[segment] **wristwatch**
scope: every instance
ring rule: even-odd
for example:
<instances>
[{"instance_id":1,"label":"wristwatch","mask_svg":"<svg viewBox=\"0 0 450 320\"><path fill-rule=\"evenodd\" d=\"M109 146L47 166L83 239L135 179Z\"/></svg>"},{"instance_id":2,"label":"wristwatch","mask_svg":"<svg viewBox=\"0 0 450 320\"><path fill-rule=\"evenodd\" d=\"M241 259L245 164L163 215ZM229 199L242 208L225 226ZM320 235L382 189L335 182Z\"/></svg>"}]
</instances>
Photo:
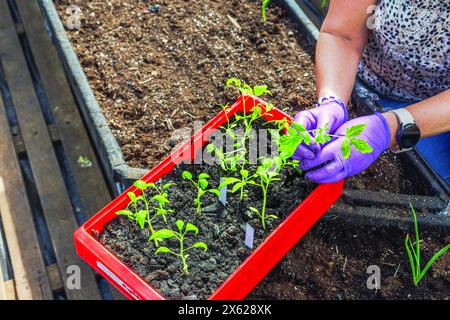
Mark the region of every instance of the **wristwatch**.
<instances>
[{"instance_id":1,"label":"wristwatch","mask_svg":"<svg viewBox=\"0 0 450 320\"><path fill-rule=\"evenodd\" d=\"M420 130L411 114L408 110L404 108L393 110L390 111L395 114L400 124L400 128L397 134L397 146L391 148L391 152L398 153L410 150L417 144L420 139L421 134Z\"/></svg>"}]
</instances>

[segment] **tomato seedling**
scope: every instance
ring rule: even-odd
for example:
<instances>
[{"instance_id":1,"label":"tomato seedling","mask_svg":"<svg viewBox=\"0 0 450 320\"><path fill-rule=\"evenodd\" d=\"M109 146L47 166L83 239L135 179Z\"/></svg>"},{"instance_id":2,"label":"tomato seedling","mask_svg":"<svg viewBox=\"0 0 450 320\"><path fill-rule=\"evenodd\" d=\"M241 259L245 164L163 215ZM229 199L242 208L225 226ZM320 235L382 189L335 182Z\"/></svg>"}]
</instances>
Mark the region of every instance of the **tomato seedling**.
<instances>
[{"instance_id":1,"label":"tomato seedling","mask_svg":"<svg viewBox=\"0 0 450 320\"><path fill-rule=\"evenodd\" d=\"M244 112L241 114L235 114L233 122L227 117L227 124L220 127L225 131L225 135L231 137L234 142L232 151L227 152L223 152L222 146L218 147L211 143L206 147L207 151L214 154L219 160L220 165L224 171L235 171L239 170L243 178L242 183L240 188L241 192L241 200L244 193L245 180L244 175L249 172L245 168L249 161L247 159L248 153L247 146L247 142L253 137L254 133L253 125L255 121L265 116L270 115L273 105L269 104L265 107L255 102L248 113L245 107L245 95L248 94L260 97L265 94L271 94L266 85L254 86L253 88L240 79L234 78L227 79L226 87L234 87L240 93L244 106ZM243 134L236 134L236 129L240 123L243 128ZM224 108L225 115L227 115L227 107Z\"/></svg>"},{"instance_id":2,"label":"tomato seedling","mask_svg":"<svg viewBox=\"0 0 450 320\"><path fill-rule=\"evenodd\" d=\"M165 184L160 188L157 187L155 183L151 183L147 184L147 186L153 189L156 193L151 199L154 203L158 205L159 206L153 206L152 208L156 211L156 215L159 215L163 217L164 222L166 222L167 221L166 216L168 213L172 213L175 211L166 207L166 205L170 205L170 201L169 201L167 192L164 191L168 189L175 184L170 182Z\"/></svg>"},{"instance_id":3,"label":"tomato seedling","mask_svg":"<svg viewBox=\"0 0 450 320\"><path fill-rule=\"evenodd\" d=\"M123 215L131 220L136 221L142 230L145 228L145 224L147 224L151 233L154 234L153 221L160 216L166 221L166 214L174 211L165 207L170 204L167 193L163 191L167 189L174 184L172 183L167 183L162 186L160 190L154 183L147 183L141 179L134 182L134 186L142 192L141 195L137 196L132 192L127 193L130 201L126 209L116 212L117 215ZM145 192L149 188L153 189L158 193L149 200ZM138 209L140 200L145 205L145 209ZM155 202L158 206L151 206L151 201ZM155 238L155 245L158 246L158 240ZM133 204L133 211L129 208Z\"/></svg>"},{"instance_id":4,"label":"tomato seedling","mask_svg":"<svg viewBox=\"0 0 450 320\"><path fill-rule=\"evenodd\" d=\"M327 127L314 129L315 130L307 130L300 124L296 122L292 122L291 124L285 119L273 121L272 122L278 125L278 129L285 132L285 134L281 135L277 141L279 145L279 151L282 158L286 159L293 156L298 146L303 143L310 145L313 141L318 144L322 145L330 141L332 138L343 139L341 150L344 159L349 159L351 152L351 146L361 153L370 153L374 150L365 140L357 138L365 128L365 124L356 125L346 129L346 134L344 136L327 133ZM274 133L273 129L270 133Z\"/></svg>"},{"instance_id":5,"label":"tomato seedling","mask_svg":"<svg viewBox=\"0 0 450 320\"><path fill-rule=\"evenodd\" d=\"M254 177L259 179L259 183L252 180L249 181L249 183L260 187L262 191L263 195L263 199L261 211L254 207L249 207L250 210L254 212L260 217L263 229L266 230L266 220L269 218L279 218L275 215L267 215L266 213L267 197L270 184L275 181L280 181L279 175L282 168L282 160L278 156L273 158L263 158L259 167L258 167Z\"/></svg>"},{"instance_id":6,"label":"tomato seedling","mask_svg":"<svg viewBox=\"0 0 450 320\"><path fill-rule=\"evenodd\" d=\"M199 214L201 213L202 204L201 199L207 192L215 194L218 198L220 195L220 191L217 189L212 188L208 189L207 189L209 184L208 179L209 181L210 177L207 173L200 173L197 178L197 181L194 181L193 178L192 174L188 171L183 171L182 176L183 179L189 181L196 187L197 191L197 196L193 203L197 205L196 213Z\"/></svg>"},{"instance_id":7,"label":"tomato seedling","mask_svg":"<svg viewBox=\"0 0 450 320\"><path fill-rule=\"evenodd\" d=\"M240 172L240 179L233 177L224 177L222 182L218 188L220 190L224 187L228 185L233 185L232 191L230 192L234 193L238 191L240 191L240 199L241 201L246 193L244 187L248 184L251 179L251 176L249 176L249 171L245 169L242 169L238 172Z\"/></svg>"},{"instance_id":8,"label":"tomato seedling","mask_svg":"<svg viewBox=\"0 0 450 320\"><path fill-rule=\"evenodd\" d=\"M168 229L161 229L157 231L151 236L149 240L164 239L176 238L179 243L179 252L175 252L167 247L163 246L158 247L154 254L164 253L168 253L176 256L181 258L184 273L188 276L188 268L187 259L189 256L188 251L194 248L202 248L206 253L207 247L206 243L202 242L197 242L187 247L184 242L188 232L193 232L196 236L198 233L198 228L194 225L190 223L185 224L182 220L177 220L176 224L178 232Z\"/></svg>"}]
</instances>

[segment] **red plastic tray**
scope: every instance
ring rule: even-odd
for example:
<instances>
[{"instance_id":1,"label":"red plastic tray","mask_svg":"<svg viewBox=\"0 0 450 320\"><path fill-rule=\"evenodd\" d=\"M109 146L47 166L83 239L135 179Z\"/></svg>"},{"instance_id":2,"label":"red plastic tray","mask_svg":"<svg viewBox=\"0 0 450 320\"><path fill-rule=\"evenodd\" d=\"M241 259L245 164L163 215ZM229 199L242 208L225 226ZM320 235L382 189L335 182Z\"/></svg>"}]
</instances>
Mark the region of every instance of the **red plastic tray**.
<instances>
[{"instance_id":1,"label":"red plastic tray","mask_svg":"<svg viewBox=\"0 0 450 320\"><path fill-rule=\"evenodd\" d=\"M336 183L319 185L246 259L208 299L224 299L237 300L245 298L248 294L280 260L306 233L341 195L343 187L343 181ZM75 244L78 255L110 282L129 299L142 300L148 299L155 300L166 299L161 294L99 242L94 235L102 231L104 225L116 217L116 212L126 207L129 201L127 192L134 192L138 194L139 190L132 186L109 204L78 229L74 235ZM212 132L226 122L226 117L245 110L249 111L256 103L266 107L266 102L252 96L245 96L244 98L240 97L237 101L226 113L222 111L208 123L188 141L142 178L145 182L154 182L169 172L183 160L193 159L195 154L208 140ZM289 116L274 107L266 119L273 120L285 118L292 120Z\"/></svg>"}]
</instances>

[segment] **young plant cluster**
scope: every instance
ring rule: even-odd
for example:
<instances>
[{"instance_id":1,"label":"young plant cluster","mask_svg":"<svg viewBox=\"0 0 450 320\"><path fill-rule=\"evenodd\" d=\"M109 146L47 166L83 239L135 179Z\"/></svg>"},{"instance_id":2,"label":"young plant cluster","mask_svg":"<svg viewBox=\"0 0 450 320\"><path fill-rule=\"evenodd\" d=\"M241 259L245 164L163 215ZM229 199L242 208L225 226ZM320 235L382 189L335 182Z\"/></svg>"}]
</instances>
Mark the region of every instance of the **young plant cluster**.
<instances>
[{"instance_id":1,"label":"young plant cluster","mask_svg":"<svg viewBox=\"0 0 450 320\"><path fill-rule=\"evenodd\" d=\"M167 183L159 187L154 183L147 183L142 180L134 181L134 186L142 193L138 196L133 192L128 192L127 194L130 200L125 210L120 210L115 214L125 216L131 220L136 222L143 231L147 226L150 232L149 241L153 241L156 248L155 254L166 253L172 254L180 258L183 266L183 270L186 275L188 274L188 265L186 260L189 256L186 251L196 248L201 248L207 251L207 245L203 242L195 242L192 246L186 247L185 241L188 232L194 233L194 235L198 235L198 228L194 225L190 223L186 223L180 219L176 221L178 232L166 228L157 230L154 227L154 222L160 219L167 223L167 215L175 213L170 207L170 202L166 190L175 184L173 183ZM167 247L158 245L160 241L171 238L176 238L179 243L179 251L175 252ZM150 199L148 193L154 194Z\"/></svg>"},{"instance_id":2,"label":"young plant cluster","mask_svg":"<svg viewBox=\"0 0 450 320\"><path fill-rule=\"evenodd\" d=\"M271 157L265 156L258 159L259 164L253 174L248 171L248 151L247 142L255 132L253 125L256 120L270 116L273 105L269 104L265 107L253 100L253 104L249 110L244 110L243 114L235 114L233 121L228 118L226 124L221 127L227 135L234 140L234 150L225 152L219 147L211 143L207 146L207 151L215 154L219 161L221 168L226 172L239 172L238 178L235 174L224 178L218 189L220 190L226 186L232 186L231 193L240 192L240 201L245 197L247 184L259 187L263 196L261 208L250 207L248 208L260 218L262 227L266 230L267 219L277 219L276 215L267 213L267 200L270 187L274 182L280 181L280 173L285 168L292 167L298 170L299 161L290 159L301 142L310 145L313 141L321 145L329 142L332 138L343 139L341 152L344 158L349 158L352 146L361 153L369 153L373 150L364 140L356 138L364 129L364 125L357 125L348 129L345 136L330 135L326 127L307 131L302 125L295 122L291 123L285 118L271 122L278 128L269 130L275 143L279 146L278 156ZM232 78L227 81L227 87L234 86L240 94L245 107L245 99L249 99L247 95L260 96L271 93L266 86L259 86L251 87L239 79ZM243 128L243 134L239 135L235 134L236 130L239 126Z\"/></svg>"},{"instance_id":3,"label":"young plant cluster","mask_svg":"<svg viewBox=\"0 0 450 320\"><path fill-rule=\"evenodd\" d=\"M417 286L418 284L432 265L432 264L450 249L450 244L447 245L435 254L428 262L422 270L422 268L420 244L421 240L419 234L417 219L415 211L412 205L410 204L411 211L413 216L415 237L415 243L413 242L408 233L405 239L405 246L408 258L409 258L413 281L414 285Z\"/></svg>"}]
</instances>

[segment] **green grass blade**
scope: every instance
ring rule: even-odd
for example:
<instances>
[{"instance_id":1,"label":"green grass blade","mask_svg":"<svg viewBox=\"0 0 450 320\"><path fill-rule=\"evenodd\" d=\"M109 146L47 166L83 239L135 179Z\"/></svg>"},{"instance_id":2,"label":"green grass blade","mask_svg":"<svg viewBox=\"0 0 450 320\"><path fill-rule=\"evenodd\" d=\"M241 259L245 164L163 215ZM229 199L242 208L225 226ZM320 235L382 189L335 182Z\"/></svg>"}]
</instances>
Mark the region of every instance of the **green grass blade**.
<instances>
[{"instance_id":1,"label":"green grass blade","mask_svg":"<svg viewBox=\"0 0 450 320\"><path fill-rule=\"evenodd\" d=\"M266 14L267 7L270 1L271 0L263 0L261 9L262 21L263 22L265 23L267 21Z\"/></svg>"},{"instance_id":2,"label":"green grass blade","mask_svg":"<svg viewBox=\"0 0 450 320\"><path fill-rule=\"evenodd\" d=\"M450 244L448 244L448 245L435 254L426 265L419 275L419 277L418 281L422 280L421 279L426 273L433 263L450 249Z\"/></svg>"},{"instance_id":3,"label":"green grass blade","mask_svg":"<svg viewBox=\"0 0 450 320\"><path fill-rule=\"evenodd\" d=\"M417 285L416 282L416 269L414 260L410 249L409 246L409 245L413 246L412 245L411 241L408 234L407 237L405 239L405 247L410 263L413 279L414 284Z\"/></svg>"},{"instance_id":4,"label":"green grass blade","mask_svg":"<svg viewBox=\"0 0 450 320\"><path fill-rule=\"evenodd\" d=\"M411 203L410 202L410 206L414 222L414 227L416 242L416 254L419 261L420 264L420 240L418 228L417 219L415 211Z\"/></svg>"}]
</instances>

